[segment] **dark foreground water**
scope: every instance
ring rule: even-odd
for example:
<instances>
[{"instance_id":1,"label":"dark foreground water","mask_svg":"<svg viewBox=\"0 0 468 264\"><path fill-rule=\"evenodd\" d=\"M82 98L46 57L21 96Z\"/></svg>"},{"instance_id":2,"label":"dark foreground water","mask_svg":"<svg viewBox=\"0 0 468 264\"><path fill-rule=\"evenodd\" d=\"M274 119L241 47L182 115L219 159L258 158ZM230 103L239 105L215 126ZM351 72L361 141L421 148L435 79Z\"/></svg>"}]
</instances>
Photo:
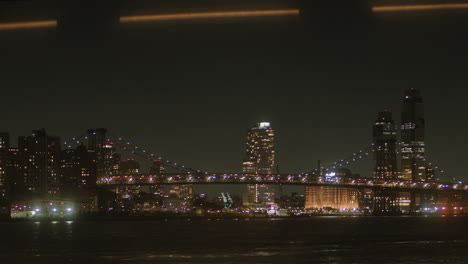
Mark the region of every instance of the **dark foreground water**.
<instances>
[{"instance_id":1,"label":"dark foreground water","mask_svg":"<svg viewBox=\"0 0 468 264\"><path fill-rule=\"evenodd\" d=\"M454 217L426 218L422 217L318 217L307 219L209 220L138 221L125 221L109 222L105 221L37 223L31 222L0 222L0 264L14 263L84 263L88 264L101 263L270 263L467 263L468 255L468 218Z\"/></svg>"}]
</instances>

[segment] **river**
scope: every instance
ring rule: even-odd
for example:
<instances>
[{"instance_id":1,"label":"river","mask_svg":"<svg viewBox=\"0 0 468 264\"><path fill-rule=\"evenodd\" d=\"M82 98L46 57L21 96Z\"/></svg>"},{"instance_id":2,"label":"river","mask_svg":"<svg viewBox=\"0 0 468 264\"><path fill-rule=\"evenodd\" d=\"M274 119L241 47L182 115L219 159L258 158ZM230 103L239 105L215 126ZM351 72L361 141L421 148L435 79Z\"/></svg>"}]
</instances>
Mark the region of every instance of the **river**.
<instances>
[{"instance_id":1,"label":"river","mask_svg":"<svg viewBox=\"0 0 468 264\"><path fill-rule=\"evenodd\" d=\"M314 217L303 219L252 219L222 220L115 221L1 222L0 227L1 242L0 253L0 263L49 263L84 263L88 264L105 263L276 263L465 263L468 258L468 218L464 217Z\"/></svg>"}]
</instances>

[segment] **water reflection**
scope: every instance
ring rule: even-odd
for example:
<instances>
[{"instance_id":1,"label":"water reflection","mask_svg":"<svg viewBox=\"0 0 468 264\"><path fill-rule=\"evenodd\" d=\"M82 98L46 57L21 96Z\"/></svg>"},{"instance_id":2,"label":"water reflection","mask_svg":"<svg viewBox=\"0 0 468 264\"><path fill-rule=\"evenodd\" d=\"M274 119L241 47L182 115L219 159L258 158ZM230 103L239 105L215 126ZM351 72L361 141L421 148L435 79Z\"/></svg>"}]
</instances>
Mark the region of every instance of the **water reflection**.
<instances>
[{"instance_id":1,"label":"water reflection","mask_svg":"<svg viewBox=\"0 0 468 264\"><path fill-rule=\"evenodd\" d=\"M344 218L317 217L308 219L282 219L281 221L265 219L206 221L202 220L182 221L147 221L107 222L53 221L10 223L0 223L0 233L6 237L11 237L11 242L0 247L0 263L77 263L98 264L105 263L215 263L219 264L236 263L356 263L357 258L362 263L371 263L378 258L380 263L412 263L422 260L426 263L435 263L435 259L452 263L463 263L468 254L465 249L468 245L466 223L466 218L414 218L409 217L373 218L354 217Z\"/></svg>"}]
</instances>

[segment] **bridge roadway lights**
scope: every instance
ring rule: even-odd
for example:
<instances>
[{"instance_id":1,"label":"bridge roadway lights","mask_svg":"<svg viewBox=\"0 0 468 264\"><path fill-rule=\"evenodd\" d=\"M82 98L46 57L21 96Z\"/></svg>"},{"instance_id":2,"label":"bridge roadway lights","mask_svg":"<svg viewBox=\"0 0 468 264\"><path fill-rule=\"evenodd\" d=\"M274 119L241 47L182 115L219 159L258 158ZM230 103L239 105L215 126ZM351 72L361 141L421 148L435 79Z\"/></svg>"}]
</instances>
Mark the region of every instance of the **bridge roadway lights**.
<instances>
[{"instance_id":1,"label":"bridge roadway lights","mask_svg":"<svg viewBox=\"0 0 468 264\"><path fill-rule=\"evenodd\" d=\"M362 191L367 190L372 190L372 205L371 209L374 215L400 215L403 211L407 213L414 213L419 211L423 208L438 208L450 207L450 204L455 204L459 207L468 208L468 185L418 182L375 182L367 180L354 180L347 182L329 183L320 181L315 177L309 177L301 175L258 175L236 174L216 174L208 175L186 174L165 174L163 175L148 175L116 176L101 178L97 181L100 188L125 186L160 185L189 184L258 184L281 185L312 186L334 187L349 188Z\"/></svg>"},{"instance_id":2,"label":"bridge roadway lights","mask_svg":"<svg viewBox=\"0 0 468 264\"><path fill-rule=\"evenodd\" d=\"M452 190L464 192L468 192L468 185L456 184L429 183L425 182L386 182L382 183L364 179L360 180L333 182L324 182L317 179L317 177L312 177L300 175L258 175L236 174L213 174L209 175L187 174L165 174L163 175L134 175L130 176L126 175L106 177L100 178L97 183L100 185L142 185L165 184L258 184L288 185L318 186L329 186L353 188L363 188L382 189L384 188L397 189L404 191L417 190L440 191L445 191Z\"/></svg>"}]
</instances>

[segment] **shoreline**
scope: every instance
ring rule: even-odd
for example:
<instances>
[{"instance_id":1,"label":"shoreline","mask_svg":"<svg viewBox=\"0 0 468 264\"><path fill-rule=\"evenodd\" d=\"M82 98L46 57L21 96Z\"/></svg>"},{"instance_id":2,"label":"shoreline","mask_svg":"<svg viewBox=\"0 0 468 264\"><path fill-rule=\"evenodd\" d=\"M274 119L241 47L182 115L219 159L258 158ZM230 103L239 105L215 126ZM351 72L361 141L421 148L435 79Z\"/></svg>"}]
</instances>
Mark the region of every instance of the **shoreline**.
<instances>
[{"instance_id":1,"label":"shoreline","mask_svg":"<svg viewBox=\"0 0 468 264\"><path fill-rule=\"evenodd\" d=\"M107 221L117 222L126 221L203 221L201 220L209 221L234 220L234 221L241 220L249 221L250 220L269 220L292 219L309 219L325 217L350 218L391 218L404 218L411 217L424 218L467 217L467 215L421 215L419 214L409 215L351 215L329 214L327 215L317 215L295 216L254 217L242 216L214 216L210 217L206 216L88 216L71 219L59 218L55 219L51 218L41 219L22 219L0 218L0 222L56 222L91 222L98 221L96 222Z\"/></svg>"}]
</instances>

